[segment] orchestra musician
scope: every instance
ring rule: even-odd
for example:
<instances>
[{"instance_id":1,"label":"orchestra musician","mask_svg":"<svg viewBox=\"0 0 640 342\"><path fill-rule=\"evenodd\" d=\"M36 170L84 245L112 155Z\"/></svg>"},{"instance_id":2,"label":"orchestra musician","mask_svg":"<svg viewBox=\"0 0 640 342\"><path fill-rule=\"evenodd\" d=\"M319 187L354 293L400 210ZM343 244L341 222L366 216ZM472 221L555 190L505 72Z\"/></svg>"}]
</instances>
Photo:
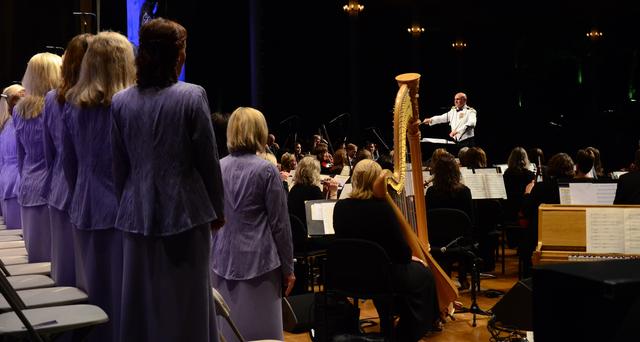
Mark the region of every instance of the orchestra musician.
<instances>
[{"instance_id":1,"label":"orchestra musician","mask_svg":"<svg viewBox=\"0 0 640 342\"><path fill-rule=\"evenodd\" d=\"M397 327L398 341L417 341L425 335L430 330L438 329L439 309L437 303L436 290L433 274L423 261L412 255L412 251L403 236L398 219L389 203L383 198L374 197L374 183L380 176L382 172L381 166L373 160L366 159L361 161L355 166L352 177L353 191L349 198L340 200L335 204L333 220L336 238L353 238L369 240L379 244L389 256L393 265L391 278L395 280L394 286L395 290L404 296L406 300L400 303L398 309L400 320ZM379 310L383 308L378 303L374 303Z\"/></svg>"}]
</instances>

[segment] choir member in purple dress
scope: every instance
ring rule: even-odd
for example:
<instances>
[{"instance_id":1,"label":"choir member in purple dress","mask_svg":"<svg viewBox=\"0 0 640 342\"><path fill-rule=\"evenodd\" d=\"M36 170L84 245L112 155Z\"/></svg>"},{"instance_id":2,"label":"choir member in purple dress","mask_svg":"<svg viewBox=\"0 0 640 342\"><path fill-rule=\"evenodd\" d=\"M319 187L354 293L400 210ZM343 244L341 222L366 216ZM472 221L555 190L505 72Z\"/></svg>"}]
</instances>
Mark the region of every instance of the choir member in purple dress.
<instances>
[{"instance_id":1,"label":"choir member in purple dress","mask_svg":"<svg viewBox=\"0 0 640 342\"><path fill-rule=\"evenodd\" d=\"M284 285L287 296L295 283L293 268L293 248L286 196L278 170L275 165L257 156L255 152L262 152L267 141L268 128L263 114L256 109L242 107L235 110L229 119L227 131L227 144L230 154L221 160L224 189L224 207L227 223L214 234L211 254L212 270L211 275L213 283L230 307L232 318L246 340L267 339L283 340L281 299ZM226 324L221 331L228 341L237 341Z\"/></svg>"},{"instance_id":2,"label":"choir member in purple dress","mask_svg":"<svg viewBox=\"0 0 640 342\"><path fill-rule=\"evenodd\" d=\"M75 286L75 263L72 226L69 218L68 209L71 198L72 191L68 186L62 166L62 129L63 125L62 116L66 103L65 97L68 90L77 82L82 60L92 35L86 33L75 36L68 44L63 57L62 70L62 83L58 88L47 93L45 101L43 116L43 137L46 168L46 176L42 196L48 200L52 242L51 249L51 275L57 286Z\"/></svg>"},{"instance_id":3,"label":"choir member in purple dress","mask_svg":"<svg viewBox=\"0 0 640 342\"><path fill-rule=\"evenodd\" d=\"M68 103L63 114L63 143L62 160L65 176L73 193L69 209L69 215L73 228L76 264L76 285L87 292L90 303L100 306L109 315L109 322L94 329L89 336L90 341L120 341L119 331L122 284L122 234L115 227L117 203L112 170L111 137L110 133L111 123L110 109L113 95L135 82L135 71L133 47L126 37L118 33L106 31L93 36L83 59L77 83L67 92L66 99Z\"/></svg>"},{"instance_id":4,"label":"choir member in purple dress","mask_svg":"<svg viewBox=\"0 0 640 342\"><path fill-rule=\"evenodd\" d=\"M29 262L39 262L50 261L51 249L51 237L49 215L46 199L41 195L46 173L46 166L44 160L43 137L42 129L43 125L42 115L44 104L44 97L47 92L59 85L61 78L61 57L54 54L48 53L40 53L33 56L28 63L22 82L25 88L26 96L15 105L13 117L16 131L18 166L20 174L20 183L18 197L18 202L21 207L21 215L23 227L23 234L28 255Z\"/></svg>"},{"instance_id":5,"label":"choir member in purple dress","mask_svg":"<svg viewBox=\"0 0 640 342\"><path fill-rule=\"evenodd\" d=\"M112 106L112 134L114 179L119 201L116 224L123 236L123 295L120 340L125 341L218 341L215 311L208 272L211 229L219 229L224 221L222 180L206 92L201 86L176 81L186 57L186 29L179 24L159 17L143 25L140 31L140 45L136 59L138 84L115 95Z\"/></svg>"},{"instance_id":6,"label":"choir member in purple dress","mask_svg":"<svg viewBox=\"0 0 640 342\"><path fill-rule=\"evenodd\" d=\"M21 85L15 84L5 88L2 93L0 99L0 202L5 224L8 229L19 229L22 227L20 207L17 201L19 182L19 175L17 161L15 127L11 115L13 108L19 99L25 95L25 90Z\"/></svg>"}]
</instances>

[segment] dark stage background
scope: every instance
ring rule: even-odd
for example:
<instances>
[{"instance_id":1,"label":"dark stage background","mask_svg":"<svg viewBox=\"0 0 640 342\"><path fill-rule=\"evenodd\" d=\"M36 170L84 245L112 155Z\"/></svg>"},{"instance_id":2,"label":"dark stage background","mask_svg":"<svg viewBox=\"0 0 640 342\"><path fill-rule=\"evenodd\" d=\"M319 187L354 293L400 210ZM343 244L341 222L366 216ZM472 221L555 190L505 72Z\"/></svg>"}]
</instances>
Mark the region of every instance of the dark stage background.
<instances>
[{"instance_id":1,"label":"dark stage background","mask_svg":"<svg viewBox=\"0 0 640 342\"><path fill-rule=\"evenodd\" d=\"M167 0L159 2L159 13L180 22L189 30L186 80L207 88L212 111L230 112L238 106L256 106L267 116L270 127L282 143L292 131L307 138L325 124L332 140L345 139L361 143L365 140L376 140L368 127L376 127L387 144L392 145L392 107L397 88L393 76L406 72L422 73L420 105L423 117L442 113L452 105L454 94L459 91L467 92L470 105L478 110L477 142L487 151L490 163L504 163L513 146L541 146L548 156L563 150L573 156L578 148L593 146L600 148L605 168L609 170L625 166L630 162L640 139L639 127L640 45L639 32L640 1L577 2L541 1L505 5L478 1L421 1L399 0L359 1L366 7L358 17L350 17L341 8L348 1L226 1ZM82 7L96 13L96 1L62 1L2 0L0 80L3 87L20 78L30 56L43 50L45 45L62 46L82 28L77 17L70 14ZM100 8L102 29L126 31L126 1L102 1ZM423 129L423 136L445 137L449 128L441 125ZM415 39L406 30L413 23L419 23L426 31ZM594 42L585 36L594 26L604 33L601 39ZM468 44L462 51L454 50L450 44L461 39ZM331 123L331 119L343 113L350 113Z\"/></svg>"}]
</instances>

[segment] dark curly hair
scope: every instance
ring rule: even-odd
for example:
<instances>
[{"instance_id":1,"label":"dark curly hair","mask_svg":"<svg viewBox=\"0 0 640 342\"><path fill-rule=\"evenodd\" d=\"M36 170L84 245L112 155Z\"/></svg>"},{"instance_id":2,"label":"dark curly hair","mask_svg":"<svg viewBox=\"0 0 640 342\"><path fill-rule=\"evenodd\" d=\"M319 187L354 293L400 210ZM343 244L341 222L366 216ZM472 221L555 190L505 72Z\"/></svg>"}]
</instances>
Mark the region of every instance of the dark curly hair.
<instances>
[{"instance_id":1,"label":"dark curly hair","mask_svg":"<svg viewBox=\"0 0 640 342\"><path fill-rule=\"evenodd\" d=\"M140 28L139 37L140 44L136 58L137 74L137 82L138 86L143 88L152 87L167 87L177 82L177 74L176 70L180 54L186 47L187 32L185 28L179 24L173 21L161 18L157 18L149 21Z\"/></svg>"}]
</instances>

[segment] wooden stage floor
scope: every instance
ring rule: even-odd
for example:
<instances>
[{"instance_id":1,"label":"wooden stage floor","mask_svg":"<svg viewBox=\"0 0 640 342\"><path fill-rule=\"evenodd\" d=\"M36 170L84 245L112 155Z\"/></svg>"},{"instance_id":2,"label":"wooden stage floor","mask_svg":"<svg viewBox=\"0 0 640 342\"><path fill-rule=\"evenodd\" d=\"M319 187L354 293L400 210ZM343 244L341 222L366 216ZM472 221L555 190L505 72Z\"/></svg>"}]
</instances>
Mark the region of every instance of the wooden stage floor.
<instances>
[{"instance_id":1,"label":"wooden stage floor","mask_svg":"<svg viewBox=\"0 0 640 342\"><path fill-rule=\"evenodd\" d=\"M460 341L477 342L487 342L490 338L490 334L487 328L488 316L477 315L477 326L472 328L472 314L468 313L462 314L455 314L455 321L448 320L441 332L431 333L420 341L439 342L456 342ZM499 260L496 263L496 270L492 273L496 278L481 279L481 290L491 289L504 291L505 293L517 283L518 279L518 264L516 250L506 249L506 267L504 276L501 273ZM488 298L481 294L477 296L477 302L480 308L486 311L492 308L502 297L494 298ZM367 301L361 306L361 318L370 318L375 317L377 322L377 313L371 301ZM297 334L293 334L285 332L285 341L290 342L310 342L311 340L307 333ZM464 291L458 300L466 307L469 307L471 300L470 291ZM369 329L372 331L379 331L379 324Z\"/></svg>"}]
</instances>

